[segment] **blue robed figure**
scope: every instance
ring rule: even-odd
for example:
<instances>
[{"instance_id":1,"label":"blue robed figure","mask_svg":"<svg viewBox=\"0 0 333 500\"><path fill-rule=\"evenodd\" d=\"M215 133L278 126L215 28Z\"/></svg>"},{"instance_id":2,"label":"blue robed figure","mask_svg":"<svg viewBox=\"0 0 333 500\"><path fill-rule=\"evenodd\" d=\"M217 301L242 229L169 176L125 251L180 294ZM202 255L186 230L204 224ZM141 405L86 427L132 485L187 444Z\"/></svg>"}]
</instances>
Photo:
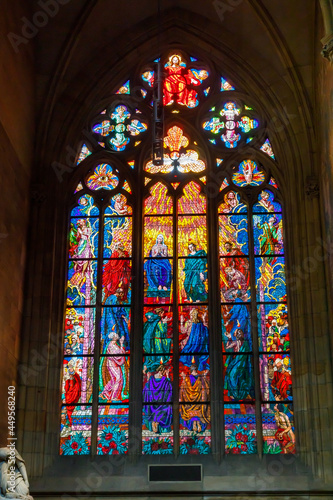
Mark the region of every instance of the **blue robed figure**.
<instances>
[{"instance_id":1,"label":"blue robed figure","mask_svg":"<svg viewBox=\"0 0 333 500\"><path fill-rule=\"evenodd\" d=\"M183 270L185 275L184 286L187 298L187 300L194 302L202 302L207 301L207 294L204 283L207 278L207 263L205 257L207 256L205 250L196 250L196 246L194 243L190 243L188 249L190 258L185 259L185 265Z\"/></svg>"},{"instance_id":2,"label":"blue robed figure","mask_svg":"<svg viewBox=\"0 0 333 500\"><path fill-rule=\"evenodd\" d=\"M130 347L130 339L128 323L129 323L129 308L123 306L124 290L118 287L115 294L109 296L103 305L119 306L117 307L103 307L102 328L101 337L102 335L104 349L106 348L109 334L115 331L119 336L119 338L124 337L124 346L127 351Z\"/></svg>"},{"instance_id":3,"label":"blue robed figure","mask_svg":"<svg viewBox=\"0 0 333 500\"><path fill-rule=\"evenodd\" d=\"M162 234L158 234L156 241L151 250L149 255L150 259L145 262L144 267L146 273L149 286L149 293L158 296L164 296L166 291L170 291L172 276L172 270L170 262L168 258L168 250L167 246L164 242L164 238Z\"/></svg>"},{"instance_id":4,"label":"blue robed figure","mask_svg":"<svg viewBox=\"0 0 333 500\"><path fill-rule=\"evenodd\" d=\"M207 364L209 348L209 331L207 327L203 322L199 320L199 314L197 309L193 308L190 312L190 316L191 330L184 346L181 351L181 363L190 368L193 363L193 354L197 353L202 355L195 357L198 370L201 371L207 368Z\"/></svg>"}]
</instances>

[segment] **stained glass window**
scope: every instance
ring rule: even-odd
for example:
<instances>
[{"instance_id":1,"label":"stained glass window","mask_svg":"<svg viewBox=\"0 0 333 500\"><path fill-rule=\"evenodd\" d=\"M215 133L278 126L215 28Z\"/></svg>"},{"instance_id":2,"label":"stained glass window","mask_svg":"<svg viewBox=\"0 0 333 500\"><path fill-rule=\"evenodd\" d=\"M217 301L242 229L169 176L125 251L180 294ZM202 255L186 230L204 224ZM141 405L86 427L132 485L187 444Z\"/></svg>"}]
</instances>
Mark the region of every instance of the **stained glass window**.
<instances>
[{"instance_id":1,"label":"stained glass window","mask_svg":"<svg viewBox=\"0 0 333 500\"><path fill-rule=\"evenodd\" d=\"M90 117L92 138L89 144L79 143L68 230L68 258L61 399L60 453L66 455L105 455L132 454L155 455L260 454L295 453L292 384L292 353L288 319L288 303L285 273L283 204L280 182L282 173L270 141L268 123L241 87L211 61L205 61L179 50L172 50L156 60L148 61L110 90L109 103L99 115ZM158 163L153 160L150 133L153 127L152 111L156 81L154 64L159 61L163 70L162 94L164 122L162 139L163 157Z\"/></svg>"}]
</instances>

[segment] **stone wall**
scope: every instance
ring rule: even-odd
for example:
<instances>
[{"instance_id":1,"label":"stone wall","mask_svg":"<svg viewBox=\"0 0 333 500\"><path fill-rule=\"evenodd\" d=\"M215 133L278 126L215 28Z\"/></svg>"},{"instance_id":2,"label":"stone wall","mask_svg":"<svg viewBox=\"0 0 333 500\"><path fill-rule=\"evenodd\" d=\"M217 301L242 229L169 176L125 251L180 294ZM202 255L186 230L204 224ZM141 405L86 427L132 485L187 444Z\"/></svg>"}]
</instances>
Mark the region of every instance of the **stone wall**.
<instances>
[{"instance_id":1,"label":"stone wall","mask_svg":"<svg viewBox=\"0 0 333 500\"><path fill-rule=\"evenodd\" d=\"M34 135L34 82L33 49L34 40L26 40L17 46L10 41L19 40L13 36L7 37L10 33L21 36L22 17L29 17L26 0L8 0L2 7L2 13L0 17L0 31L1 35L0 56L2 67L0 74L0 160L1 164L0 229L0 294L1 298L0 347L1 352L0 375L0 407L5 410L7 402L7 386L16 384L18 362L20 346L19 337L21 326L27 236L29 220L29 195ZM0 416L0 443L2 447L7 441L7 411L3 410Z\"/></svg>"}]
</instances>

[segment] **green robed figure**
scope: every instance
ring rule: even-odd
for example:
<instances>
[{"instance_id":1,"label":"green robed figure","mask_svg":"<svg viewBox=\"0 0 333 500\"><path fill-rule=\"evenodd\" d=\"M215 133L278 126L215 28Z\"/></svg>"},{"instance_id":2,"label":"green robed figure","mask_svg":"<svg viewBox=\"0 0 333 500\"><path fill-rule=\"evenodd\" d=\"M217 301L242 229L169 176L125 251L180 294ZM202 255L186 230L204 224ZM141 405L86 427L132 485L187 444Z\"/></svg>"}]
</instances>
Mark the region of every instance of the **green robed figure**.
<instances>
[{"instance_id":1,"label":"green robed figure","mask_svg":"<svg viewBox=\"0 0 333 500\"><path fill-rule=\"evenodd\" d=\"M207 278L207 259L206 261L207 253L203 250L197 250L195 243L189 243L188 249L189 251L189 257L185 261L185 265L183 270L185 275L184 286L187 298L188 301L195 302L203 302L207 301L207 294L204 283Z\"/></svg>"}]
</instances>

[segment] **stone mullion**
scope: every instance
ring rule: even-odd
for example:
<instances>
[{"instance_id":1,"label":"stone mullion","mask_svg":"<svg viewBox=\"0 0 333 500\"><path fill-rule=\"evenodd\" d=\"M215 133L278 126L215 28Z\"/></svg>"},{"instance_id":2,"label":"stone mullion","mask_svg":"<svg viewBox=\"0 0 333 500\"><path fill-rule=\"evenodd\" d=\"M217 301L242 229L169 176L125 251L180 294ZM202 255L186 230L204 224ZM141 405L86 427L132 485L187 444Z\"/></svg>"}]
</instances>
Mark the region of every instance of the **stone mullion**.
<instances>
[{"instance_id":1,"label":"stone mullion","mask_svg":"<svg viewBox=\"0 0 333 500\"><path fill-rule=\"evenodd\" d=\"M174 454L176 458L179 454L180 438L179 410L180 406L179 401L179 328L178 315L179 309L178 296L178 275L179 271L178 250L178 241L177 237L178 233L178 197L174 196L173 199L173 263L174 261L173 270L173 348L173 427L174 449Z\"/></svg>"},{"instance_id":2,"label":"stone mullion","mask_svg":"<svg viewBox=\"0 0 333 500\"><path fill-rule=\"evenodd\" d=\"M100 356L101 334L102 301L102 287L103 265L103 257L104 249L103 245L104 239L104 213L105 207L99 207L100 210L99 221L98 250L97 267L97 279L96 308L94 353L93 358L94 362L93 371L93 385L92 404L91 452L92 455L96 455L97 451L98 414L99 386L99 370Z\"/></svg>"},{"instance_id":3,"label":"stone mullion","mask_svg":"<svg viewBox=\"0 0 333 500\"><path fill-rule=\"evenodd\" d=\"M257 311L256 288L255 268L254 245L253 225L252 208L252 204L250 204L248 212L248 226L249 248L250 285L251 287L251 321L252 343L252 355L254 370L255 398L256 429L258 455L262 458L263 448L262 417L261 416L261 395L260 380L259 357L258 328Z\"/></svg>"},{"instance_id":4,"label":"stone mullion","mask_svg":"<svg viewBox=\"0 0 333 500\"><path fill-rule=\"evenodd\" d=\"M209 282L208 286L209 334L210 383L210 389L211 395L210 399L211 419L211 444L213 456L219 461L222 453L222 443L224 443L224 418L223 416L224 410L222 382L221 339L221 317L219 271L219 225L218 212L215 201L212 197L208 197L207 204L208 253L208 270Z\"/></svg>"},{"instance_id":5,"label":"stone mullion","mask_svg":"<svg viewBox=\"0 0 333 500\"><path fill-rule=\"evenodd\" d=\"M132 248L137 250L132 255L132 274L131 313L130 348L130 377L129 386L130 390L129 399L129 455L133 457L141 457L142 449L142 344L143 318L143 306L144 301L143 294L144 285L143 274L143 265L142 236L144 232L143 204L144 202L142 181L137 183L133 209L133 221Z\"/></svg>"}]
</instances>

